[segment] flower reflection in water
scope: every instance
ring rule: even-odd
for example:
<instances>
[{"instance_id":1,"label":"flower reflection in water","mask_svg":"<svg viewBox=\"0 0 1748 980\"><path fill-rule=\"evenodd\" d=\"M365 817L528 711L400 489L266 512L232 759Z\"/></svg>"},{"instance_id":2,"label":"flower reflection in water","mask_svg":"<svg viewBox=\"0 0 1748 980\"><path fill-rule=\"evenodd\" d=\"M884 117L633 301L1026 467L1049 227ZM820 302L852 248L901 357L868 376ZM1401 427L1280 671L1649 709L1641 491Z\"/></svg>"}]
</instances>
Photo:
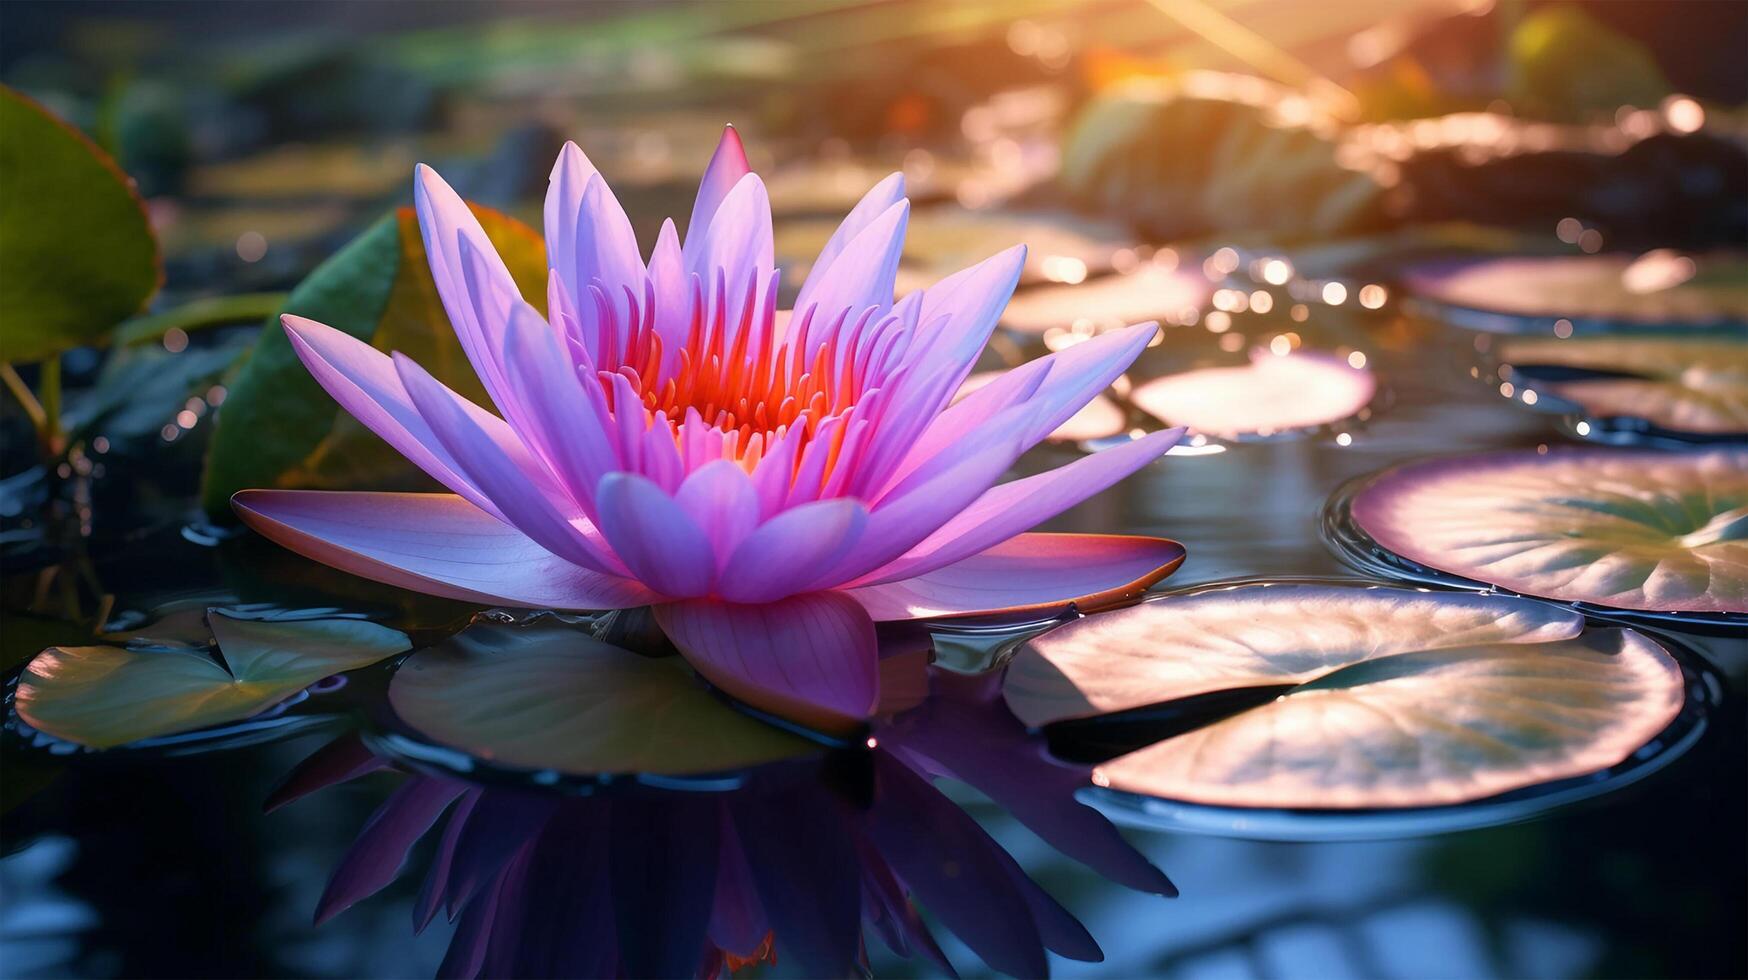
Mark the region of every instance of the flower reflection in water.
<instances>
[{"instance_id":1,"label":"flower reflection in water","mask_svg":"<svg viewBox=\"0 0 1748 980\"><path fill-rule=\"evenodd\" d=\"M901 957L920 957L953 971L918 910L919 903L993 968L1017 977L1047 974L1046 950L1074 960L1097 961L1104 955L1090 934L954 801L933 785L932 777L949 776L977 787L1051 844L1117 882L1164 896L1177 893L1170 881L1126 843L1103 817L1074 798L1089 772L1055 761L1004 707L995 675L970 677L934 670L931 697L875 728L869 750L841 750L820 763L781 763L753 770L729 792L686 792L627 785L597 795L563 796L521 786L472 784L451 777L412 773L370 819L334 874L316 914L321 922L388 885L418 840L436 831L439 840L414 908L414 927L422 930L442 912L458 924L440 973L444 976L716 976L746 963L783 958L810 976L839 976L866 970L868 933ZM349 734L316 753L293 773L270 807L392 765Z\"/></svg>"}]
</instances>

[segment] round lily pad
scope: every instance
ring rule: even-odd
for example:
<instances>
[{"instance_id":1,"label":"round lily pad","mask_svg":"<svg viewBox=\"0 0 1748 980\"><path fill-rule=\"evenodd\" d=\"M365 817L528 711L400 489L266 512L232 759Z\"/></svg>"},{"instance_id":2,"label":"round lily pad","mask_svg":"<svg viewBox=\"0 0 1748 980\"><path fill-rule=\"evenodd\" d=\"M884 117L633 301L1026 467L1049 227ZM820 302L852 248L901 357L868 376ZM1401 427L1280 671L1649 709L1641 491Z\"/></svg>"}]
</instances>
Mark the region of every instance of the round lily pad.
<instances>
[{"instance_id":1,"label":"round lily pad","mask_svg":"<svg viewBox=\"0 0 1748 980\"><path fill-rule=\"evenodd\" d=\"M1562 319L1575 330L1649 326L1676 326L1739 329L1748 321L1748 255L1733 252L1690 257L1661 250L1636 257L1619 255L1530 256L1431 262L1403 272L1404 284L1417 299L1431 303L1437 314L1462 326L1490 331L1547 333Z\"/></svg>"},{"instance_id":2,"label":"round lily pad","mask_svg":"<svg viewBox=\"0 0 1748 980\"><path fill-rule=\"evenodd\" d=\"M1022 290L1010 300L1001 322L1014 331L1039 335L1053 328L1071 329L1077 326L1112 327L1153 320L1173 320L1204 305L1212 289L1199 275L1148 264L1136 272L1100 277L1077 285L1052 285Z\"/></svg>"},{"instance_id":3,"label":"round lily pad","mask_svg":"<svg viewBox=\"0 0 1748 980\"><path fill-rule=\"evenodd\" d=\"M1549 452L1518 451L1439 459L1402 466L1370 481L1347 504L1352 525L1375 548L1417 566L1524 594L1621 610L1738 618L1748 611L1748 449L1682 453L1581 449Z\"/></svg>"},{"instance_id":4,"label":"round lily pad","mask_svg":"<svg viewBox=\"0 0 1748 980\"><path fill-rule=\"evenodd\" d=\"M1499 346L1497 356L1518 390L1537 392L1537 406L1584 415L1587 434L1602 436L1634 429L1662 435L1718 435L1748 433L1748 336L1626 334L1577 336L1568 338L1510 338Z\"/></svg>"},{"instance_id":5,"label":"round lily pad","mask_svg":"<svg viewBox=\"0 0 1748 980\"><path fill-rule=\"evenodd\" d=\"M521 770L547 770L576 777L645 774L675 776L720 773L807 754L815 749L812 743L739 713L710 694L679 657L645 657L605 643L564 624L539 622L525 627L477 625L408 659L394 674L388 697L398 717L426 738L496 765Z\"/></svg>"},{"instance_id":6,"label":"round lily pad","mask_svg":"<svg viewBox=\"0 0 1748 980\"><path fill-rule=\"evenodd\" d=\"M1249 584L1163 598L1065 625L1026 643L1009 666L1003 694L1016 715L1033 725L1126 712L1128 729L1145 732L1145 708L1158 718L1223 697L1226 706L1184 731L1181 718L1154 738L1129 736L1141 746L1098 765L1093 780L1110 789L1216 806L1340 810L1439 806L1477 800L1614 767L1666 729L1686 702L1682 668L1661 646L1626 628L1586 631L1582 617L1558 606L1506 596L1325 584Z\"/></svg>"},{"instance_id":7,"label":"round lily pad","mask_svg":"<svg viewBox=\"0 0 1748 980\"><path fill-rule=\"evenodd\" d=\"M1350 418L1369 404L1377 392L1376 378L1365 368L1351 366L1346 360L1324 352L1301 351L1278 355L1258 349L1246 366L1205 368L1157 378L1137 386L1129 396L1137 407L1169 425L1183 425L1206 435L1228 438L1250 435L1267 435L1319 426Z\"/></svg>"},{"instance_id":8,"label":"round lily pad","mask_svg":"<svg viewBox=\"0 0 1748 980\"><path fill-rule=\"evenodd\" d=\"M215 611L207 618L220 655L195 647L169 646L137 650L103 646L47 648L28 664L17 688L16 711L33 728L65 740L101 749L249 718L326 677L374 663L409 649L405 634L367 621L352 619L306 620L254 620L229 618Z\"/></svg>"}]
</instances>

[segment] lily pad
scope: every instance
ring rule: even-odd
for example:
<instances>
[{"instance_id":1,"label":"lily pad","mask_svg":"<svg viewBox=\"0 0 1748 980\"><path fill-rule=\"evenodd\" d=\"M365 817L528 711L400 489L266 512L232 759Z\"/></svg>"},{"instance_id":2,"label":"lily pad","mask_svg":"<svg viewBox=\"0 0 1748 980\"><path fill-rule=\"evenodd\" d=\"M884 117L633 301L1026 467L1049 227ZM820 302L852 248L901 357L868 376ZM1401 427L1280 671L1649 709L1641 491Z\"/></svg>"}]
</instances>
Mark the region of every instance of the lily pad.
<instances>
[{"instance_id":1,"label":"lily pad","mask_svg":"<svg viewBox=\"0 0 1748 980\"><path fill-rule=\"evenodd\" d=\"M107 154L84 136L10 88L0 87L0 202L0 252L6 256L0 275L0 343L8 362L33 362L67 349L101 340L113 327L142 308L162 281L161 258L142 200L131 181Z\"/></svg>"},{"instance_id":2,"label":"lily pad","mask_svg":"<svg viewBox=\"0 0 1748 980\"><path fill-rule=\"evenodd\" d=\"M1228 438L1246 435L1266 435L1318 426L1350 418L1367 406L1376 394L1376 381L1369 369L1352 367L1347 361L1329 353L1303 351L1280 355L1257 349L1248 366L1207 368L1161 377L1137 386L1129 397L1137 407L1169 425L1183 425L1207 435Z\"/></svg>"},{"instance_id":3,"label":"lily pad","mask_svg":"<svg viewBox=\"0 0 1748 980\"><path fill-rule=\"evenodd\" d=\"M561 624L538 623L522 627L476 626L410 658L395 673L388 696L399 718L425 737L499 765L588 776L635 773L679 776L724 772L814 752L813 744L735 711L710 694L679 657L644 657L602 642Z\"/></svg>"},{"instance_id":4,"label":"lily pad","mask_svg":"<svg viewBox=\"0 0 1748 980\"><path fill-rule=\"evenodd\" d=\"M202 649L170 647L136 650L104 646L50 647L29 663L17 687L16 708L21 718L36 729L65 740L100 749L244 719L283 700L325 677L371 664L409 649L405 635L363 620L242 620L213 612L208 621L221 652L217 657Z\"/></svg>"},{"instance_id":5,"label":"lily pad","mask_svg":"<svg viewBox=\"0 0 1748 980\"><path fill-rule=\"evenodd\" d=\"M1069 624L1028 642L1010 664L1003 694L1016 715L1033 725L1250 691L1259 695L1228 716L1112 759L1095 769L1094 782L1118 790L1221 806L1329 809L1421 807L1460 803L1610 768L1663 731L1682 709L1686 688L1681 669L1668 652L1641 634L1623 628L1585 632L1582 617L1558 607L1514 597L1372 587L1286 584L1246 585L1157 600Z\"/></svg>"},{"instance_id":6,"label":"lily pad","mask_svg":"<svg viewBox=\"0 0 1748 980\"><path fill-rule=\"evenodd\" d=\"M1018 292L1009 303L1001 320L1006 327L1023 333L1041 334L1054 328L1067 329L1079 326L1114 327L1151 320L1177 320L1187 311L1198 310L1208 299L1212 288L1198 275L1150 264L1134 272L1101 277L1081 284L1043 286Z\"/></svg>"},{"instance_id":7,"label":"lily pad","mask_svg":"<svg viewBox=\"0 0 1748 980\"><path fill-rule=\"evenodd\" d=\"M449 323L430 273L416 217L411 208L402 208L379 221L311 273L292 292L284 309L271 317L233 384L218 418L204 476L203 505L214 518L230 519L229 496L245 488L408 488L429 486L420 474L335 404L300 362L279 324L280 313L298 314L337 328L386 352L400 350L453 389L481 404L490 404ZM544 311L547 268L543 242L537 233L515 219L483 207L470 205L529 302Z\"/></svg>"},{"instance_id":8,"label":"lily pad","mask_svg":"<svg viewBox=\"0 0 1748 980\"><path fill-rule=\"evenodd\" d=\"M1047 438L1053 441L1072 442L1086 442L1109 438L1122 434L1127 428L1128 418L1123 409L1107 394L1101 392L1061 425L1051 432ZM955 402L1002 376L1005 372L994 371L977 373L968 377L955 396Z\"/></svg>"},{"instance_id":9,"label":"lily pad","mask_svg":"<svg viewBox=\"0 0 1748 980\"><path fill-rule=\"evenodd\" d=\"M1748 613L1748 451L1737 449L1687 453L1597 450L1506 452L1431 460L1394 469L1366 484L1348 504L1352 523L1380 549L1420 566L1527 595L1633 611L1722 615Z\"/></svg>"},{"instance_id":10,"label":"lily pad","mask_svg":"<svg viewBox=\"0 0 1748 980\"><path fill-rule=\"evenodd\" d=\"M1510 338L1499 346L1498 359L1510 368L1511 381L1520 389L1538 392L1538 406L1579 413L1593 420L1635 420L1675 434L1706 434L1748 433L1748 337L1635 335L1589 335L1563 339Z\"/></svg>"},{"instance_id":11,"label":"lily pad","mask_svg":"<svg viewBox=\"0 0 1748 980\"><path fill-rule=\"evenodd\" d=\"M1748 255L1737 253L1689 256L1658 250L1638 257L1611 255L1514 257L1435 262L1411 268L1402 275L1406 286L1417 298L1434 303L1440 314L1466 327L1503 332L1546 332L1561 318L1574 327L1672 326L1739 327L1748 321Z\"/></svg>"}]
</instances>

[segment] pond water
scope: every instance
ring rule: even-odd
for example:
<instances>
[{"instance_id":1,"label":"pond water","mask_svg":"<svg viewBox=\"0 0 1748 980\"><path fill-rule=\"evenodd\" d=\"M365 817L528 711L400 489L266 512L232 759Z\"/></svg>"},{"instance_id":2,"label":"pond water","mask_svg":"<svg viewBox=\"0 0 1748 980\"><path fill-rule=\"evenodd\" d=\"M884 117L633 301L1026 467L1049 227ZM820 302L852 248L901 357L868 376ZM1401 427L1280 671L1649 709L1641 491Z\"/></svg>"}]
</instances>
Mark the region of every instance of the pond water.
<instances>
[{"instance_id":1,"label":"pond water","mask_svg":"<svg viewBox=\"0 0 1748 980\"><path fill-rule=\"evenodd\" d=\"M621 969L673 971L664 941L710 913L714 941L738 904L699 842L731 835L767 909L802 924L881 865L925 860L931 846L951 853L924 912L945 957L962 976L987 974L992 956L1013 973L1034 963L999 939L1054 922L991 852L979 851L955 815L968 812L1031 878L1080 920L1103 951L1102 964L1050 956L1056 975L1204 977L1742 975L1747 760L1744 703L1748 658L1739 635L1669 634L1706 711L1679 732L1678 749L1604 794L1577 793L1549 812L1500 806L1470 820L1462 806L1378 819L1151 805L1118 794L1084 791L1181 893L1170 899L1125 887L1061 853L970 786L947 779L940 798L892 773L887 751L831 750L824 761L704 786L646 781L632 791L560 796L518 779L468 783L374 772L264 812L264 802L303 758L361 724L372 748L443 774L444 760L382 737L379 706L386 667L365 669L213 739L174 739L94 757L8 731L0 961L7 976L428 976L495 929L531 972L587 972L592 949L619 948ZM1054 521L1047 530L1156 534L1183 542L1190 557L1159 589L1244 579L1357 579L1324 532L1325 501L1356 478L1425 455L1564 444L1557 418L1529 411L1469 371L1480 363L1471 334L1393 311L1359 311L1315 305L1308 322L1239 316L1225 342L1200 326L1175 326L1143 360L1138 379L1207 363L1215 345L1232 356L1291 327L1308 349L1361 350L1380 387L1364 417L1265 439L1216 440L1165 458ZM89 571L117 599L110 623L147 627L181 610L252 603L368 614L427 644L465 623L476 608L396 594L302 560L248 534L220 533L191 519L193 486L174 458L123 484L99 480ZM313 926L325 888L377 806L424 783L442 805L458 797L493 815L469 841L443 843L440 824L411 849L406 872L376 895ZM511 865L496 924L438 914L418 936L411 927L433 897L420 891L430 862L489 852L481 867ZM830 925L796 925L776 960L740 966L739 976L806 976L808 957L783 954L786 943L831 947ZM387 879L408 841L436 819L430 814L376 835L374 864L354 874ZM891 955L870 927L866 953L876 975L936 975L940 965ZM939 660L963 668L995 646L989 635L941 637ZM883 802L846 839L825 828L871 786ZM1019 470L1044 470L1079 450L1058 444L1033 451ZM41 582L40 566L8 573L9 595ZM617 927L598 914L609 882L619 882ZM476 946L487 973L509 953ZM1057 926L1057 947L1076 948Z\"/></svg>"}]
</instances>

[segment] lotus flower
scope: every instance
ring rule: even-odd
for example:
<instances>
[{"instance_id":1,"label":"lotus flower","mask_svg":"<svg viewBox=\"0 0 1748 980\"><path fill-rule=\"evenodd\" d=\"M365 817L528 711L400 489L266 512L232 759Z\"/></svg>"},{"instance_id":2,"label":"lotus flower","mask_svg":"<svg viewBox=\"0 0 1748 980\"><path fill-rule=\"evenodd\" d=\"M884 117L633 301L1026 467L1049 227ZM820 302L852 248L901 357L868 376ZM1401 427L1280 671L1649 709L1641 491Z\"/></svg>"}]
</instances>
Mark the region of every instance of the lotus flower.
<instances>
[{"instance_id":1,"label":"lotus flower","mask_svg":"<svg viewBox=\"0 0 1748 980\"><path fill-rule=\"evenodd\" d=\"M778 311L768 195L730 127L705 172L683 243L669 220L645 263L627 217L600 174L573 143L559 154L546 200L547 316L525 301L474 216L433 169L416 169L416 210L439 295L467 356L500 414L468 402L403 355L387 356L335 329L291 315L283 323L302 362L344 408L453 493L242 491L233 505L256 531L308 557L383 583L462 600L534 608L607 609L651 605L662 628L701 674L731 695L778 713L824 723L867 717L879 700L874 622L1101 601L1138 592L1181 563L1182 548L1157 538L1023 533L1161 456L1182 430L1159 431L1042 474L996 485L1014 461L1109 385L1153 338L1153 323L1114 331L1022 366L953 404L1015 287L1025 254L1018 246L894 302L894 284L909 211L901 174L882 180L856 205L819 255L789 314Z\"/></svg>"}]
</instances>

